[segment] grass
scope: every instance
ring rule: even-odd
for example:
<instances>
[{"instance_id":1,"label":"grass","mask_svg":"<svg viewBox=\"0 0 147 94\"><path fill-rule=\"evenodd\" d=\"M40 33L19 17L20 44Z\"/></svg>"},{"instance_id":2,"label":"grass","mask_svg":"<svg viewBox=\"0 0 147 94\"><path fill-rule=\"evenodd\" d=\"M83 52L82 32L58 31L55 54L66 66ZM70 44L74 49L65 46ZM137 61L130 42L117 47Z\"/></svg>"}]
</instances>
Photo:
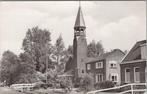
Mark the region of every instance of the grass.
<instances>
[{"instance_id":1,"label":"grass","mask_svg":"<svg viewBox=\"0 0 147 94\"><path fill-rule=\"evenodd\" d=\"M53 89L55 90L47 89L41 89L33 91L27 91L23 93L21 92L16 91L8 87L0 87L0 94L65 94L65 92L63 90L59 89ZM66 94L85 94L82 92L71 91Z\"/></svg>"},{"instance_id":2,"label":"grass","mask_svg":"<svg viewBox=\"0 0 147 94\"><path fill-rule=\"evenodd\" d=\"M0 94L23 94L25 93L18 92L14 90L9 88L10 87L0 87Z\"/></svg>"},{"instance_id":3,"label":"grass","mask_svg":"<svg viewBox=\"0 0 147 94\"><path fill-rule=\"evenodd\" d=\"M28 92L25 93L28 94L85 94L82 92L70 91L71 92L65 93L65 91L64 90L58 89L53 89L55 90L51 89L41 89L37 90Z\"/></svg>"}]
</instances>

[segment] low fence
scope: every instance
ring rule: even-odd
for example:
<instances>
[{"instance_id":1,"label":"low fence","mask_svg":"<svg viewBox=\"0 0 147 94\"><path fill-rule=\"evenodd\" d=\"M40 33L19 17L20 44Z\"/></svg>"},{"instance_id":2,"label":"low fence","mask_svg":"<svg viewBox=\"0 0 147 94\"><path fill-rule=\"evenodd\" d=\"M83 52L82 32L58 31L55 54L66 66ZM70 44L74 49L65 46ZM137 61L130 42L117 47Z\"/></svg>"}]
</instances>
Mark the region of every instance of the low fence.
<instances>
[{"instance_id":1,"label":"low fence","mask_svg":"<svg viewBox=\"0 0 147 94\"><path fill-rule=\"evenodd\" d=\"M34 83L32 84L14 84L9 87L15 90L23 92L24 91L32 91L35 85Z\"/></svg>"},{"instance_id":2,"label":"low fence","mask_svg":"<svg viewBox=\"0 0 147 94\"><path fill-rule=\"evenodd\" d=\"M111 94L111 93L114 94L143 94L146 90L147 92L147 83L131 83L133 84L128 84L116 87L104 89L98 90L87 92L87 94L101 94L103 92L107 93L108 92Z\"/></svg>"}]
</instances>

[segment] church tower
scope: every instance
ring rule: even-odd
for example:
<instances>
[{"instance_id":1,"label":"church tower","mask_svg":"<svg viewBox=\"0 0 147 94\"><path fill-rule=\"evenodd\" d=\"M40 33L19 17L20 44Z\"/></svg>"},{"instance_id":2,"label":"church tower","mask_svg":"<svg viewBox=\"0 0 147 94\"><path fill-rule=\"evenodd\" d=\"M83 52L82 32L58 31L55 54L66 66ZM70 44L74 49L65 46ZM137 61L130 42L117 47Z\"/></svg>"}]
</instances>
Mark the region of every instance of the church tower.
<instances>
[{"instance_id":1,"label":"church tower","mask_svg":"<svg viewBox=\"0 0 147 94\"><path fill-rule=\"evenodd\" d=\"M86 33L86 28L82 12L81 6L79 6L78 12L75 23L74 28L74 33L73 48L73 64L75 77L81 77L85 75L86 74L86 70L85 61L87 57L87 48Z\"/></svg>"}]
</instances>

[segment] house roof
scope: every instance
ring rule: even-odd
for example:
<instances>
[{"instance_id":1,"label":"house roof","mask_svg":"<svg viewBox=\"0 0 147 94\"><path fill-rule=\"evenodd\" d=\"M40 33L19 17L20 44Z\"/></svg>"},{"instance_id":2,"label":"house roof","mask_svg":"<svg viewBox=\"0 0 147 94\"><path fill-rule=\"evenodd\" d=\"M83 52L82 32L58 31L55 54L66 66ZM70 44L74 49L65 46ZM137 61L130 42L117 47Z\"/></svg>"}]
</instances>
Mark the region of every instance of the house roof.
<instances>
[{"instance_id":1,"label":"house roof","mask_svg":"<svg viewBox=\"0 0 147 94\"><path fill-rule=\"evenodd\" d=\"M103 54L100 55L100 56L93 58L87 58L86 62L87 60L87 63L91 63L97 61L106 59L108 56L117 51L118 51L124 54L124 52L123 52L119 49L115 49L110 52L107 52Z\"/></svg>"},{"instance_id":2,"label":"house roof","mask_svg":"<svg viewBox=\"0 0 147 94\"><path fill-rule=\"evenodd\" d=\"M122 60L121 63L128 61L134 60L138 59L136 60L141 59L141 48L140 48L142 44L143 46L146 42L146 40L143 40L141 41L136 42L136 43L131 49L125 56Z\"/></svg>"}]
</instances>

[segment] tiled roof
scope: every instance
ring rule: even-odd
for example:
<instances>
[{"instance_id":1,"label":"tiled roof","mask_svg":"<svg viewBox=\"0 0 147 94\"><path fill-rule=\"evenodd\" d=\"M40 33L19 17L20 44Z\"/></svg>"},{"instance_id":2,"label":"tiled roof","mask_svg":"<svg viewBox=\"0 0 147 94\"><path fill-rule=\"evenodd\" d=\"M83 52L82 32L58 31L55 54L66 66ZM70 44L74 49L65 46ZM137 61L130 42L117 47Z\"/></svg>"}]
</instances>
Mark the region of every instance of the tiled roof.
<instances>
[{"instance_id":1,"label":"tiled roof","mask_svg":"<svg viewBox=\"0 0 147 94\"><path fill-rule=\"evenodd\" d=\"M86 63L90 63L101 60L105 59L110 55L116 51L119 51L123 53L120 49L115 49L110 52L107 52L103 54L100 55L100 56L93 58L88 57L90 58L87 58Z\"/></svg>"},{"instance_id":2,"label":"tiled roof","mask_svg":"<svg viewBox=\"0 0 147 94\"><path fill-rule=\"evenodd\" d=\"M122 64L124 61L128 61L131 55L135 55L131 53L133 53L133 52L139 48L140 48L140 46L146 43L146 40L144 40L140 41L136 42L136 43L126 55L122 60ZM141 55L141 52L140 53Z\"/></svg>"},{"instance_id":3,"label":"tiled roof","mask_svg":"<svg viewBox=\"0 0 147 94\"><path fill-rule=\"evenodd\" d=\"M76 19L74 28L79 27L85 27L85 24L82 12L81 7L79 7L78 13Z\"/></svg>"}]
</instances>

